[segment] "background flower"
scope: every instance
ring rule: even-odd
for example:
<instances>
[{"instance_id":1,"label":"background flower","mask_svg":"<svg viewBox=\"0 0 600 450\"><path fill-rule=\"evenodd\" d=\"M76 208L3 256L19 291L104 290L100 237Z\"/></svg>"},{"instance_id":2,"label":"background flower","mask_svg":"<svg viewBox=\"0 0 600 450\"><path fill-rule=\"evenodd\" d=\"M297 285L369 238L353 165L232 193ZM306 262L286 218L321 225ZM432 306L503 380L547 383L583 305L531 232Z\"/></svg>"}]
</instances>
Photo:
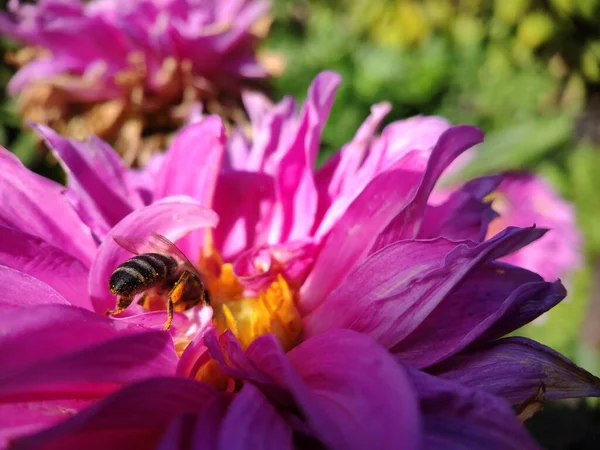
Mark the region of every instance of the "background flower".
<instances>
[{"instance_id":1,"label":"background flower","mask_svg":"<svg viewBox=\"0 0 600 450\"><path fill-rule=\"evenodd\" d=\"M146 137L146 150L156 151L164 143L165 133L173 131L185 121L194 102L201 102L207 110L217 112L235 121L246 120L239 101L240 89L258 87L255 81L263 79L267 74L256 59L255 44L268 28L267 12L270 4L263 0L211 2L170 0L157 2L142 0L128 1L98 0L90 2L49 0L33 5L10 1L10 12L0 15L0 32L23 43L27 46L12 58L22 67L8 85L9 93L19 94L19 108L24 118L47 124L67 135L82 137L93 134L112 140L130 163L140 150L142 135Z\"/></svg>"}]
</instances>

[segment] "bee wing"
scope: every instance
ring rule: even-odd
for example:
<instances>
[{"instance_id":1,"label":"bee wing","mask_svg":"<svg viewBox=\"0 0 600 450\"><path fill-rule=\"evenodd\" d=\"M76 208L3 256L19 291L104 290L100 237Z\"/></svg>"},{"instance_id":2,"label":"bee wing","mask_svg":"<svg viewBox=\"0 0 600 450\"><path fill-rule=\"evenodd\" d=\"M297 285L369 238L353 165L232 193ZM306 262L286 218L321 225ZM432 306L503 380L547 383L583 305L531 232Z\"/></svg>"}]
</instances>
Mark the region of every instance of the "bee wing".
<instances>
[{"instance_id":1,"label":"bee wing","mask_svg":"<svg viewBox=\"0 0 600 450\"><path fill-rule=\"evenodd\" d=\"M137 255L142 254L148 252L149 247L146 239L135 236L114 235L113 238L118 245L129 252Z\"/></svg>"},{"instance_id":2,"label":"bee wing","mask_svg":"<svg viewBox=\"0 0 600 450\"><path fill-rule=\"evenodd\" d=\"M199 274L195 266L179 248L172 242L165 237L157 233L153 232L151 234L151 242L154 248L159 251L168 253L174 256L178 259L185 265L187 269L197 274Z\"/></svg>"}]
</instances>

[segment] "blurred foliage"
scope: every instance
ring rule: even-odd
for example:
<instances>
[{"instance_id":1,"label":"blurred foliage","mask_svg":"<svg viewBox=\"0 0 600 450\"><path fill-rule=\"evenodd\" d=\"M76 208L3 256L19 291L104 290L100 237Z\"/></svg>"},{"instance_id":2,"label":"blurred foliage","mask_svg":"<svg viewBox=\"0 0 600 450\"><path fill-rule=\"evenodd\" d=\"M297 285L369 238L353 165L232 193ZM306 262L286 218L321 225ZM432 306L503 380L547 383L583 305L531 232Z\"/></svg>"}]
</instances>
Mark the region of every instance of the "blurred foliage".
<instances>
[{"instance_id":1,"label":"blurred foliage","mask_svg":"<svg viewBox=\"0 0 600 450\"><path fill-rule=\"evenodd\" d=\"M276 0L270 39L265 43L268 50L278 52L285 60L285 72L275 83L278 96L290 93L302 99L311 80L321 70L330 69L342 73L343 80L324 134L324 153L332 152L349 140L374 103L389 100L394 107L386 122L418 114L442 115L453 122L479 125L486 133L486 140L479 148L477 156L458 177L462 179L493 172L520 169L533 169L546 175L559 191L577 206L578 219L587 239L586 259L600 258L600 227L594 226L600 219L600 151L600 112L597 121L590 101L600 90L600 0L335 0ZM520 331L575 357L579 326L585 312L591 276L589 267L585 267L568 281L570 292L568 299L537 322ZM592 370L598 374L600 367L593 364Z\"/></svg>"}]
</instances>

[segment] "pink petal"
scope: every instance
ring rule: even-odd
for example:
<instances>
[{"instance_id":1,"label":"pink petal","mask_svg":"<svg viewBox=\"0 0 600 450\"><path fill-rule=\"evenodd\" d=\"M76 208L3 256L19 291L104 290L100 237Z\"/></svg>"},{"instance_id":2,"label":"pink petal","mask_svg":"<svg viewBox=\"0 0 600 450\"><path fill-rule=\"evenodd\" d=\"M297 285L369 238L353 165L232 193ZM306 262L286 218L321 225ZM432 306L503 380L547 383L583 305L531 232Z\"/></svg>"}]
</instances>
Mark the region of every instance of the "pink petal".
<instances>
[{"instance_id":1,"label":"pink petal","mask_svg":"<svg viewBox=\"0 0 600 450\"><path fill-rule=\"evenodd\" d=\"M374 245L382 244L392 233L397 240L403 235L414 237L418 231L429 194L441 173L454 158L468 148L480 141L482 137L481 133L477 128L465 126L456 126L445 132L438 142L432 154L426 170L421 176L403 170L403 159L374 178L348 208L340 220L335 224L325 242L311 273L300 291L300 307L305 312L311 311L347 276L349 271L365 256ZM388 231L381 238L377 237L384 229ZM394 227L387 226L391 220Z\"/></svg>"},{"instance_id":2,"label":"pink petal","mask_svg":"<svg viewBox=\"0 0 600 450\"><path fill-rule=\"evenodd\" d=\"M317 209L318 196L314 182L313 171L320 142L322 131L330 111L336 89L341 81L340 75L330 72L323 72L316 77L309 89L308 98L304 106L295 139L280 161L276 181L276 192L283 208L283 228L280 240L292 240L307 237L313 226Z\"/></svg>"},{"instance_id":3,"label":"pink petal","mask_svg":"<svg viewBox=\"0 0 600 450\"><path fill-rule=\"evenodd\" d=\"M3 376L23 370L29 366L65 356L101 344L106 341L130 334L144 331L138 327L116 322L83 309L65 305L37 305L34 310L27 307L3 307L0 316L0 330L5 330L0 335L0 358L3 362L0 371Z\"/></svg>"},{"instance_id":4,"label":"pink petal","mask_svg":"<svg viewBox=\"0 0 600 450\"><path fill-rule=\"evenodd\" d=\"M225 148L225 130L221 119L217 116L210 116L200 122L189 125L181 130L175 138L164 158L160 171L157 175L154 194L156 199L174 195L187 195L195 199L207 208L211 208L218 175L221 167L221 161Z\"/></svg>"},{"instance_id":5,"label":"pink petal","mask_svg":"<svg viewBox=\"0 0 600 450\"><path fill-rule=\"evenodd\" d=\"M64 187L31 172L23 166L17 158L5 149L0 148L0 202L3 206L0 210L0 224L36 236L74 256L87 266L91 263L96 249L96 245L89 230L81 221L76 213L63 195Z\"/></svg>"},{"instance_id":6,"label":"pink petal","mask_svg":"<svg viewBox=\"0 0 600 450\"><path fill-rule=\"evenodd\" d=\"M131 235L143 238L153 232L163 235L168 239L174 242L180 239L188 233L199 228L215 226L218 221L217 215L212 211L200 205L197 201L185 196L178 196L167 198L135 211L128 215L113 228L98 249L95 259L90 270L89 290L96 313L102 314L115 306L115 299L108 289L108 281L113 270L117 267L119 263L132 256L128 251L119 246L112 236L119 235ZM194 254L198 254L201 249L196 249ZM180 248L184 251L190 251L190 249Z\"/></svg>"},{"instance_id":7,"label":"pink petal","mask_svg":"<svg viewBox=\"0 0 600 450\"><path fill-rule=\"evenodd\" d=\"M211 208L213 204L218 175L220 171L222 158L225 151L225 130L221 119L217 116L210 116L200 122L189 125L180 131L169 148L156 179L154 198L158 199L174 195L187 195L195 199L203 206ZM203 231L195 231L185 237L182 245L199 252L203 244Z\"/></svg>"},{"instance_id":8,"label":"pink petal","mask_svg":"<svg viewBox=\"0 0 600 450\"><path fill-rule=\"evenodd\" d=\"M34 401L51 396L58 398L87 398L100 397L123 385L155 376L174 375L177 359L172 340L166 331L142 331L132 334L126 334L50 359L44 359L2 376L0 386L0 398L4 401L21 402Z\"/></svg>"},{"instance_id":9,"label":"pink petal","mask_svg":"<svg viewBox=\"0 0 600 450\"><path fill-rule=\"evenodd\" d=\"M414 331L448 295L460 285L479 266L517 250L543 235L544 231L533 228L525 229L509 228L492 239L478 245L471 241L456 243L439 238L431 241L400 241L372 254L350 273L343 283L326 298L317 309L304 318L304 332L306 336L313 336L325 330L335 328L349 328L367 334L387 348L392 348Z\"/></svg>"},{"instance_id":10,"label":"pink petal","mask_svg":"<svg viewBox=\"0 0 600 450\"><path fill-rule=\"evenodd\" d=\"M214 203L214 210L219 216L219 225L214 231L214 244L226 260L230 260L242 251L252 247L261 239L261 234L268 232L266 223L275 201L274 186L274 181L272 177L266 174L236 171L230 171L220 175L217 186Z\"/></svg>"},{"instance_id":11,"label":"pink petal","mask_svg":"<svg viewBox=\"0 0 600 450\"><path fill-rule=\"evenodd\" d=\"M2 294L0 297L0 306L34 306L48 304L70 305L68 301L52 287L40 280L20 271L1 265L0 266L0 284L2 287Z\"/></svg>"},{"instance_id":12,"label":"pink petal","mask_svg":"<svg viewBox=\"0 0 600 450\"><path fill-rule=\"evenodd\" d=\"M18 439L13 442L12 448L19 450L42 448L68 450L103 450L107 449L128 450L135 448L153 448L160 439L161 434L167 430L170 423L182 414L197 412L219 393L212 387L189 379L169 377L148 380L124 388L110 395L100 402L88 408L79 414L51 428L41 431L36 434Z\"/></svg>"},{"instance_id":13,"label":"pink petal","mask_svg":"<svg viewBox=\"0 0 600 450\"><path fill-rule=\"evenodd\" d=\"M292 440L292 431L276 410L267 400L261 392L250 383L246 383L240 392L235 395L223 420L219 436L218 448L225 450L264 449L269 448L284 449L293 449Z\"/></svg>"},{"instance_id":14,"label":"pink petal","mask_svg":"<svg viewBox=\"0 0 600 450\"><path fill-rule=\"evenodd\" d=\"M377 129L391 108L390 104L384 102L371 107L371 113L358 130L350 143L346 144L342 149L328 160L315 174L315 181L319 198L317 216L315 223L319 236L329 230L339 216L332 214L327 214L328 221L322 223L326 213L330 208L333 202L342 202L347 207L360 191L360 187L356 182L356 174L368 151Z\"/></svg>"},{"instance_id":15,"label":"pink petal","mask_svg":"<svg viewBox=\"0 0 600 450\"><path fill-rule=\"evenodd\" d=\"M403 239L414 239L418 234L427 206L427 201L443 171L461 154L466 150L483 141L483 133L477 128L469 126L457 126L449 129L442 134L432 151L427 163L423 177L418 189L404 210L393 219L385 228L378 237L370 252L374 252L393 242Z\"/></svg>"},{"instance_id":16,"label":"pink petal","mask_svg":"<svg viewBox=\"0 0 600 450\"><path fill-rule=\"evenodd\" d=\"M91 310L91 304L87 289L88 270L79 260L42 240L41 238L2 226L0 226L0 263L37 279L51 287L70 304ZM36 300L30 295L25 295L15 298L19 303L27 300L40 301L50 300L54 296L47 294L43 295L39 294ZM16 280L3 284L5 291L21 284Z\"/></svg>"}]
</instances>

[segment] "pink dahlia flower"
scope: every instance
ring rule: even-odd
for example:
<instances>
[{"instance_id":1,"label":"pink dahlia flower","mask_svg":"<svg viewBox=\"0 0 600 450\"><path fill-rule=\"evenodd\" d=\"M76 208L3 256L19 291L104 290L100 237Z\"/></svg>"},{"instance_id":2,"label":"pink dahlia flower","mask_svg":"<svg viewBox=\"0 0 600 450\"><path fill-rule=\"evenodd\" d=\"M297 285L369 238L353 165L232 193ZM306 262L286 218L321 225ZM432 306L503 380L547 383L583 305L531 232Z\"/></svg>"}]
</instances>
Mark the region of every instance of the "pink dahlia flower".
<instances>
[{"instance_id":1,"label":"pink dahlia flower","mask_svg":"<svg viewBox=\"0 0 600 450\"><path fill-rule=\"evenodd\" d=\"M257 61L255 48L259 35L263 35L270 2L263 0L223 0L218 2L206 0L129 0L125 1L97 0L86 2L79 0L43 0L31 5L10 0L9 12L0 14L0 33L27 45L14 59L22 67L8 84L8 92L19 95L20 109L26 119L48 124L68 135L83 137L91 133L116 141L120 150L128 149L130 157L140 146L141 135L153 137L145 142L154 148L165 131L174 130L185 121L191 105L200 100L209 109L237 121L243 113L240 109L239 98L241 88L257 87L256 81L266 78L267 72Z\"/></svg>"},{"instance_id":2,"label":"pink dahlia flower","mask_svg":"<svg viewBox=\"0 0 600 450\"><path fill-rule=\"evenodd\" d=\"M376 105L352 141L322 167L314 169L321 134L340 78L327 72L317 76L298 115L290 98L273 107L257 96L245 97L254 124L251 141L238 130L227 136L220 119L210 116L183 128L166 154L142 170L127 170L110 147L95 137L85 142L63 138L45 126L36 127L66 169L68 183L65 188L27 171L9 152L0 153L0 265L6 291L1 299L0 355L11 364L0 367L0 436L14 449L241 448L429 449L442 448L536 449L510 405L526 412L546 399L600 395L600 381L549 348L528 339L503 336L542 314L566 296L560 281L544 281L538 274L498 260L544 236L545 229L510 227L486 241L487 225L495 215L483 200L499 183L494 177L472 180L437 206L427 202L437 180L457 156L483 139L480 130L467 126L451 127L437 135L397 123L375 134L388 106ZM170 332L161 331L165 320L164 304L145 308L137 303L115 318L103 316L117 301L107 287L111 272L130 255L112 236L145 236L154 231L177 243L203 273L212 303L177 313Z\"/></svg>"}]
</instances>

